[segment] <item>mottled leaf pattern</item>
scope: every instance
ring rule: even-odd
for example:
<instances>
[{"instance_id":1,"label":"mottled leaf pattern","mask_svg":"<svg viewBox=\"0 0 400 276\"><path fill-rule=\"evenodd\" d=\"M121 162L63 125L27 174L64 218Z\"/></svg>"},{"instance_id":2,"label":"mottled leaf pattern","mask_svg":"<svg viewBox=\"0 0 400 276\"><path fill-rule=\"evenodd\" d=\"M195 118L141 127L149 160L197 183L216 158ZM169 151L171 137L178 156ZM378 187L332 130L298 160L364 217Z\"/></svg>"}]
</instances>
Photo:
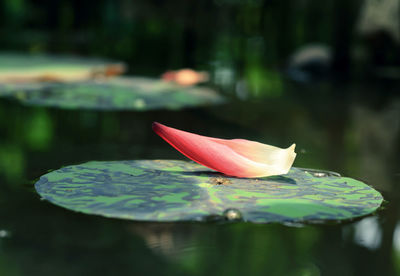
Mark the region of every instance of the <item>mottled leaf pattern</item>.
<instances>
[{"instance_id":1,"label":"mottled leaf pattern","mask_svg":"<svg viewBox=\"0 0 400 276\"><path fill-rule=\"evenodd\" d=\"M379 192L359 181L350 178L334 176L318 177L301 169L293 168L285 175L254 179L234 178L224 176L195 163L169 160L138 160L130 161L89 162L84 164L65 167L42 176L35 186L39 194L48 201L72 210L109 217L149 221L196 221L222 215L226 209L238 209L244 220L261 223L272 222L286 222L349 219L369 214L379 207L383 199Z\"/></svg>"}]
</instances>

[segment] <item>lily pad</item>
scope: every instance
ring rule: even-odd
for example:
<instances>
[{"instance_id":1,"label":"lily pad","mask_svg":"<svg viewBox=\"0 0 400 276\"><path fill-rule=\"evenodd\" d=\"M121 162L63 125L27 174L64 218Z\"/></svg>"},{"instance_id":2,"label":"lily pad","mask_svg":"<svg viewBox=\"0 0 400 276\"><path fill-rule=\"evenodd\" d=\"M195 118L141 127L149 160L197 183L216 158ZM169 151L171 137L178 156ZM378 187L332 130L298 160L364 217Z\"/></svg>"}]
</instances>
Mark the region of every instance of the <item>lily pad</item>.
<instances>
[{"instance_id":1,"label":"lily pad","mask_svg":"<svg viewBox=\"0 0 400 276\"><path fill-rule=\"evenodd\" d=\"M119 77L108 79L87 81L72 83L53 83L45 85L39 83L31 86L23 84L13 85L0 85L0 91L3 90L3 94L17 99L23 103L29 105L47 106L68 109L85 109L108 110L134 110L171 109L175 110L187 107L203 105L218 104L223 102L223 98L213 90L205 87L185 87L155 79L136 77Z\"/></svg>"},{"instance_id":2,"label":"lily pad","mask_svg":"<svg viewBox=\"0 0 400 276\"><path fill-rule=\"evenodd\" d=\"M21 83L32 83L40 81L58 81L65 82L86 80L98 76L118 75L125 70L125 66L121 63L114 62L96 59L81 58L68 56L35 55L11 53L0 53L0 83L14 84L17 85Z\"/></svg>"},{"instance_id":3,"label":"lily pad","mask_svg":"<svg viewBox=\"0 0 400 276\"><path fill-rule=\"evenodd\" d=\"M68 166L42 176L35 186L41 197L55 204L75 211L109 217L145 221L200 221L212 218L231 218L260 223L275 222L290 222L351 219L369 214L377 209L381 204L383 199L380 193L362 182L350 178L338 176L332 173L325 173L294 168L286 175L252 179L226 177L195 163L170 160L138 160L128 161L89 162L79 165Z\"/></svg>"}]
</instances>

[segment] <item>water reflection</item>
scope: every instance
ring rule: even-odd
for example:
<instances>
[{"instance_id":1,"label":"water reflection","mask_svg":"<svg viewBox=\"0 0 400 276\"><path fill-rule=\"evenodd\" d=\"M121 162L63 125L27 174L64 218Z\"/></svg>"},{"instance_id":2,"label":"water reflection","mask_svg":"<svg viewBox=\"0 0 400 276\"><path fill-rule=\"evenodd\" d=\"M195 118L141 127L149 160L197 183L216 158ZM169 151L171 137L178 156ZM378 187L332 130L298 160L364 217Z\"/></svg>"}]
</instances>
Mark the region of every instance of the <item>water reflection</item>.
<instances>
[{"instance_id":1,"label":"water reflection","mask_svg":"<svg viewBox=\"0 0 400 276\"><path fill-rule=\"evenodd\" d=\"M381 246L382 234L379 223L378 222L378 218L374 217L366 218L361 221L355 225L355 230L354 241L358 244L372 250L375 250Z\"/></svg>"},{"instance_id":2,"label":"water reflection","mask_svg":"<svg viewBox=\"0 0 400 276\"><path fill-rule=\"evenodd\" d=\"M393 236L393 246L395 250L399 253L400 253L400 220L396 225L395 230Z\"/></svg>"},{"instance_id":3,"label":"water reflection","mask_svg":"<svg viewBox=\"0 0 400 276\"><path fill-rule=\"evenodd\" d=\"M147 246L156 253L166 258L177 261L187 258L191 254L197 254L205 249L205 245L196 244L196 237L197 235L196 230L198 227L188 224L177 225L170 223L136 223L129 226L129 230L133 233L142 237L145 241Z\"/></svg>"},{"instance_id":4,"label":"water reflection","mask_svg":"<svg viewBox=\"0 0 400 276\"><path fill-rule=\"evenodd\" d=\"M352 116L352 127L353 131L352 136L352 142L359 154L360 161L357 163L359 164L358 173L363 179L367 179L370 183L374 183L375 187L387 191L393 190L397 184L393 180L394 175L398 167L399 157L396 151L400 146L400 99L395 99L379 107L378 109L373 107L356 103L351 110Z\"/></svg>"},{"instance_id":5,"label":"water reflection","mask_svg":"<svg viewBox=\"0 0 400 276\"><path fill-rule=\"evenodd\" d=\"M10 237L10 232L6 230L2 229L0 231L0 238L3 238Z\"/></svg>"},{"instance_id":6,"label":"water reflection","mask_svg":"<svg viewBox=\"0 0 400 276\"><path fill-rule=\"evenodd\" d=\"M205 224L201 225L189 223L185 224L159 224L137 223L129 226L130 231L136 235L142 236L146 242L147 246L157 253L179 265L188 273L198 275L205 275L211 271L216 275L240 275L245 272L251 275L260 275L261 272L272 268L277 275L297 275L301 272L307 275L320 275L320 267L306 256L316 251L315 243L320 238L320 232L314 227L292 228L292 229L277 225L258 225L242 223L226 224Z\"/></svg>"}]
</instances>

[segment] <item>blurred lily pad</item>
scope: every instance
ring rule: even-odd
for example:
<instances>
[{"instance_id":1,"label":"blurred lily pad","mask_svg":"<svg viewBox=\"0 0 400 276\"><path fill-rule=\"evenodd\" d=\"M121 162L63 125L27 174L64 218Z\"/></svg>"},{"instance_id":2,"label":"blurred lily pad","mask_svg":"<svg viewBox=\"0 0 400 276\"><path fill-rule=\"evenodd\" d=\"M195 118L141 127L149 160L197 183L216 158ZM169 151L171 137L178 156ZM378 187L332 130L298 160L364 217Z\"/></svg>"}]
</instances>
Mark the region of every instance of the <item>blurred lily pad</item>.
<instances>
[{"instance_id":1,"label":"blurred lily pad","mask_svg":"<svg viewBox=\"0 0 400 276\"><path fill-rule=\"evenodd\" d=\"M118 75L125 71L125 66L121 63L95 59L91 59L66 56L35 55L11 53L0 53L0 84L12 84L17 85L22 83L29 84L33 84L36 82L66 82L87 80L95 77L102 76Z\"/></svg>"},{"instance_id":2,"label":"blurred lily pad","mask_svg":"<svg viewBox=\"0 0 400 276\"><path fill-rule=\"evenodd\" d=\"M4 95L14 97L25 104L32 105L48 106L67 109L89 109L112 110L140 110L163 109L180 109L185 107L189 107L203 105L218 104L223 102L223 98L216 92L210 88L200 87L186 87L156 79L136 77L116 77L118 78L102 79L71 83L53 83L44 85L40 83L35 84L31 86L25 84L7 85L0 85L0 91L3 90Z\"/></svg>"},{"instance_id":3,"label":"blurred lily pad","mask_svg":"<svg viewBox=\"0 0 400 276\"><path fill-rule=\"evenodd\" d=\"M75 211L108 217L146 221L203 221L211 218L236 219L260 223L277 222L308 222L326 220L345 220L366 215L376 210L381 204L383 199L380 193L362 182L330 173L293 168L287 175L253 179L233 178L223 176L195 163L169 160L138 160L128 161L89 162L79 165L68 166L42 176L35 186L41 197L55 204Z\"/></svg>"}]
</instances>

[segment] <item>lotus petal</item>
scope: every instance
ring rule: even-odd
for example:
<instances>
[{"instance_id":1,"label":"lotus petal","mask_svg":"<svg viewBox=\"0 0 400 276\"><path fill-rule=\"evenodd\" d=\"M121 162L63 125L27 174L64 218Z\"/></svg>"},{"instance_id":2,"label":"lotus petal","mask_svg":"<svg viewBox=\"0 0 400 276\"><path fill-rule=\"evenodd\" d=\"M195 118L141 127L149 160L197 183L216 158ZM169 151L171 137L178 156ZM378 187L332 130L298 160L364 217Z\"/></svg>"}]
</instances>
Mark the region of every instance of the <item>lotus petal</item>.
<instances>
[{"instance_id":1,"label":"lotus petal","mask_svg":"<svg viewBox=\"0 0 400 276\"><path fill-rule=\"evenodd\" d=\"M199 83L208 81L209 77L208 73L206 72L201 72L195 71L191 69L180 69L182 70L174 71L168 71L163 74L161 78L165 81L169 82L170 81L174 82L179 85L184 86L191 86L196 84Z\"/></svg>"},{"instance_id":2,"label":"lotus petal","mask_svg":"<svg viewBox=\"0 0 400 276\"><path fill-rule=\"evenodd\" d=\"M256 142L240 139L227 140L203 136L179 130L154 122L152 128L156 133L180 152L187 157L196 162L212 169L230 176L253 178L254 177L261 177L284 174L288 172L292 165L296 156L295 150L295 144L286 149L284 149Z\"/></svg>"}]
</instances>

